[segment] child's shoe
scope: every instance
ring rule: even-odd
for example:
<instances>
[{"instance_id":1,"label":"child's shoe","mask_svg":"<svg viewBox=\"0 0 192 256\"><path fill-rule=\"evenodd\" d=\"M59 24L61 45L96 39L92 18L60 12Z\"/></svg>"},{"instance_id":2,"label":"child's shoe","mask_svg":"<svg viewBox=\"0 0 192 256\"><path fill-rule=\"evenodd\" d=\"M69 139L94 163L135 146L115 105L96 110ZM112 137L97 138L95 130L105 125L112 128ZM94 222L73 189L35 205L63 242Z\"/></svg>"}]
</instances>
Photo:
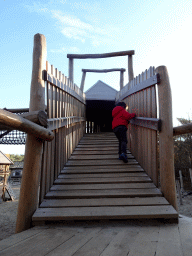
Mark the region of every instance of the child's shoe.
<instances>
[{"instance_id":1,"label":"child's shoe","mask_svg":"<svg viewBox=\"0 0 192 256\"><path fill-rule=\"evenodd\" d=\"M122 153L119 158L121 161L122 159L124 163L127 163L128 161L127 157L125 153Z\"/></svg>"}]
</instances>

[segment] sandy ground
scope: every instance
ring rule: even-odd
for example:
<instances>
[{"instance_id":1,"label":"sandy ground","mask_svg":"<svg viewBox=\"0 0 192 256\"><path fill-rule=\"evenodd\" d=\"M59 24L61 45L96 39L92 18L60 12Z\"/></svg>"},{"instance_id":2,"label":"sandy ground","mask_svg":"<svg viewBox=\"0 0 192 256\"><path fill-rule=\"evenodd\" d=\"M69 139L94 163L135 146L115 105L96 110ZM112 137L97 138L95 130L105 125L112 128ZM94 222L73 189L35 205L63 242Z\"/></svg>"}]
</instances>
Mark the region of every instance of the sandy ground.
<instances>
[{"instance_id":1,"label":"sandy ground","mask_svg":"<svg viewBox=\"0 0 192 256\"><path fill-rule=\"evenodd\" d=\"M17 185L11 185L13 191L16 197L16 200L3 202L1 198L0 199L0 240L4 239L14 234L15 230L17 214L18 203L20 190L20 185L16 184ZM178 199L178 203L179 213L182 215L189 216L187 217L192 217L192 195L187 195L182 198L183 202L183 205L180 205L179 197ZM2 185L0 181L0 196L2 193ZM188 193L184 193L185 196Z\"/></svg>"}]
</instances>

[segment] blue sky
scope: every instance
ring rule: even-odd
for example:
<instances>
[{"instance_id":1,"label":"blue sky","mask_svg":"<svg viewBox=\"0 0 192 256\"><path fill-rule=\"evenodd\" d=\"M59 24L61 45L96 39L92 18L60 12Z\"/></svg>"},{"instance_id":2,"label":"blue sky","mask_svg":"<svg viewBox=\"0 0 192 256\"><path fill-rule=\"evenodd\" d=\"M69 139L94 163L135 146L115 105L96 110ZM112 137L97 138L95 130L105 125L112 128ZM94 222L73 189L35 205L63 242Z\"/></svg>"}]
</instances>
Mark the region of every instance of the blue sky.
<instances>
[{"instance_id":1,"label":"blue sky","mask_svg":"<svg viewBox=\"0 0 192 256\"><path fill-rule=\"evenodd\" d=\"M192 48L191 26L192 22L192 1L182 0L115 0L92 1L54 0L50 1L10 0L0 0L0 22L1 26L0 47L0 82L0 108L21 108L29 106L30 85L31 81L32 65L33 38L36 33L45 34L47 45L47 60L68 77L68 53L101 53L130 50L135 50L133 61L134 76L136 76L151 66L158 66L163 65L167 66L170 78L173 100L173 124L177 125L176 117L187 117L192 113L191 104L192 83L190 79L191 70ZM82 68L127 68L127 56L114 58L89 60L75 60L74 69L75 75L74 80L77 85L81 84ZM99 80L101 80L119 91L119 72L103 74L86 73L85 91ZM128 80L126 72L125 79L125 85Z\"/></svg>"}]
</instances>

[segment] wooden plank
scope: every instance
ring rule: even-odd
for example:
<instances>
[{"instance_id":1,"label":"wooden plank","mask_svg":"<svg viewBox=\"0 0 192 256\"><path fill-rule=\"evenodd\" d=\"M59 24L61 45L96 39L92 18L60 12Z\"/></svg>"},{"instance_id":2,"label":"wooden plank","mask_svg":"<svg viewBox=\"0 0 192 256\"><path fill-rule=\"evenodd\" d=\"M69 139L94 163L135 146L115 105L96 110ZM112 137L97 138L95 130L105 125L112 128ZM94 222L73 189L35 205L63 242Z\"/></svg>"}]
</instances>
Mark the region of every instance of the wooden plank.
<instances>
[{"instance_id":1,"label":"wooden plank","mask_svg":"<svg viewBox=\"0 0 192 256\"><path fill-rule=\"evenodd\" d=\"M106 145L104 146L103 144L99 145L94 145L95 144L91 145L78 145L75 150L81 149L82 151L82 149L87 150L101 150L99 149L106 150L110 150L108 149L113 150L118 150L118 145L115 146L111 145Z\"/></svg>"},{"instance_id":2,"label":"wooden plank","mask_svg":"<svg viewBox=\"0 0 192 256\"><path fill-rule=\"evenodd\" d=\"M92 198L111 197L133 197L140 196L138 197L156 196L160 196L162 195L159 189L155 188L153 189L128 189L108 190L79 190L71 191L67 190L61 191L52 191L47 193L45 197L47 199L56 199L63 198L61 199L70 198Z\"/></svg>"},{"instance_id":3,"label":"wooden plank","mask_svg":"<svg viewBox=\"0 0 192 256\"><path fill-rule=\"evenodd\" d=\"M79 231L72 237L64 243L60 244L60 245L50 252L53 255L58 255L67 256L74 255L76 251L77 251L85 245L87 244L87 242L93 239L93 237L97 236L98 232L102 229L101 227L97 227L91 228L87 227L85 228L81 228L80 230L76 230Z\"/></svg>"},{"instance_id":4,"label":"wooden plank","mask_svg":"<svg viewBox=\"0 0 192 256\"><path fill-rule=\"evenodd\" d=\"M113 166L101 166L103 167L97 166L92 166L84 167L82 166L78 167L78 166L74 168L75 167L64 167L64 169L60 172L66 174L70 174L89 173L117 173L140 172L144 172L144 170L138 165L131 165L131 166L127 165L125 168L124 164L123 166L119 166L118 169L117 169L115 165ZM127 166L129 167L128 169ZM107 168L104 168L105 167Z\"/></svg>"},{"instance_id":5,"label":"wooden plank","mask_svg":"<svg viewBox=\"0 0 192 256\"><path fill-rule=\"evenodd\" d=\"M75 150L72 154L72 156L79 155L115 155L117 154L117 150L96 150L98 151L94 150L89 151L91 150L85 150L81 149L83 150Z\"/></svg>"},{"instance_id":6,"label":"wooden plank","mask_svg":"<svg viewBox=\"0 0 192 256\"><path fill-rule=\"evenodd\" d=\"M156 188L156 187L153 183L147 182L149 183L125 183L101 184L72 184L66 184L64 185L56 184L51 187L50 191L54 191L71 190L106 190L125 189L147 189Z\"/></svg>"},{"instance_id":7,"label":"wooden plank","mask_svg":"<svg viewBox=\"0 0 192 256\"><path fill-rule=\"evenodd\" d=\"M114 207L90 207L69 208L39 208L35 213L32 220L35 221L50 220L54 221L59 220L83 220L90 219L88 220L101 219L135 219L146 218L144 219L150 218L154 219L155 218L165 218L172 219L170 218L176 219L178 218L178 214L172 206L168 205L162 205L158 206L133 206L135 207L128 206L120 207L122 206Z\"/></svg>"},{"instance_id":8,"label":"wooden plank","mask_svg":"<svg viewBox=\"0 0 192 256\"><path fill-rule=\"evenodd\" d=\"M115 173L102 173L80 174L60 174L58 177L58 179L71 179L88 178L113 178L128 177L132 178L136 177L140 178L136 181L140 181L140 180L144 181L145 179L147 180L151 179L147 176L147 174L143 172L139 173L121 173L117 172Z\"/></svg>"},{"instance_id":9,"label":"wooden plank","mask_svg":"<svg viewBox=\"0 0 192 256\"><path fill-rule=\"evenodd\" d=\"M167 200L163 197L153 197L141 198L135 197L137 198L121 198L121 200L118 199L120 198L108 198L78 199L54 199L56 200L48 199L44 199L40 206L41 208L70 207L85 207L106 206L136 206L145 205L149 206L154 205L167 205L169 204Z\"/></svg>"},{"instance_id":10,"label":"wooden plank","mask_svg":"<svg viewBox=\"0 0 192 256\"><path fill-rule=\"evenodd\" d=\"M141 183L146 183L151 182L151 179L148 177L142 177L144 178L136 177L123 177L119 178L115 177L114 178L106 177L102 177L102 176L98 178L85 178L85 177L73 179L64 179L60 178L55 180L54 184L67 184L65 185L74 184L105 184L109 183L113 184L118 183L136 183L134 182Z\"/></svg>"},{"instance_id":11,"label":"wooden plank","mask_svg":"<svg viewBox=\"0 0 192 256\"><path fill-rule=\"evenodd\" d=\"M134 231L132 228L128 228L122 229L122 228L119 230L116 229L116 234L112 240L109 244L100 255L101 256L127 256L129 252L131 244L133 243L138 235L138 231L135 229Z\"/></svg>"},{"instance_id":12,"label":"wooden plank","mask_svg":"<svg viewBox=\"0 0 192 256\"><path fill-rule=\"evenodd\" d=\"M139 231L137 236L134 242L130 247L129 255L132 256L138 255L147 256L152 256L156 255L156 251L158 240L159 230L159 226L154 226L156 227L151 227L150 229L147 227L142 227ZM164 255L163 253L162 255Z\"/></svg>"},{"instance_id":13,"label":"wooden plank","mask_svg":"<svg viewBox=\"0 0 192 256\"><path fill-rule=\"evenodd\" d=\"M72 160L67 162L66 165L67 166L101 166L108 165L106 166L115 165L135 165L133 164L137 165L139 163L134 159L129 159L128 163L125 163L122 161L114 159L110 159L112 160L85 160L87 161L81 160L76 161Z\"/></svg>"},{"instance_id":14,"label":"wooden plank","mask_svg":"<svg viewBox=\"0 0 192 256\"><path fill-rule=\"evenodd\" d=\"M77 233L77 230L65 227L61 229L48 229L43 231L42 233L38 234L30 239L31 240L24 241L20 244L16 244L15 246L8 248L8 249L1 252L1 255L10 255L14 256L21 255L45 255L56 247L63 243L64 243L72 237ZM23 245L24 242L24 247Z\"/></svg>"},{"instance_id":15,"label":"wooden plank","mask_svg":"<svg viewBox=\"0 0 192 256\"><path fill-rule=\"evenodd\" d=\"M34 227L27 230L11 236L7 238L0 241L0 253L1 255L1 251L5 250L7 248L12 247L17 244L19 244L26 240L30 239L30 238L35 236L39 234L42 234L47 227L45 226L43 227Z\"/></svg>"},{"instance_id":16,"label":"wooden plank","mask_svg":"<svg viewBox=\"0 0 192 256\"><path fill-rule=\"evenodd\" d=\"M192 225L191 218L185 217L186 216L181 216L181 218L179 220L179 230L181 241L181 245L184 256L189 256L191 255L192 247L192 242L191 244L192 238Z\"/></svg>"},{"instance_id":17,"label":"wooden plank","mask_svg":"<svg viewBox=\"0 0 192 256\"><path fill-rule=\"evenodd\" d=\"M96 236L91 239L73 255L76 256L82 256L89 255L96 256L100 255L114 237L116 233L110 228L104 228L106 229L102 229Z\"/></svg>"},{"instance_id":18,"label":"wooden plank","mask_svg":"<svg viewBox=\"0 0 192 256\"><path fill-rule=\"evenodd\" d=\"M83 155L83 157L80 155L72 155L69 159L69 161L74 160L82 160L83 158L83 162L85 160L100 160L117 159L119 158L119 155L117 154L115 155ZM128 159L134 159L134 156L132 156L128 155Z\"/></svg>"},{"instance_id":19,"label":"wooden plank","mask_svg":"<svg viewBox=\"0 0 192 256\"><path fill-rule=\"evenodd\" d=\"M183 256L183 254L179 232L178 226L177 226L163 225L165 226L160 226L160 229L158 241L156 253L157 256L166 255Z\"/></svg>"}]
</instances>

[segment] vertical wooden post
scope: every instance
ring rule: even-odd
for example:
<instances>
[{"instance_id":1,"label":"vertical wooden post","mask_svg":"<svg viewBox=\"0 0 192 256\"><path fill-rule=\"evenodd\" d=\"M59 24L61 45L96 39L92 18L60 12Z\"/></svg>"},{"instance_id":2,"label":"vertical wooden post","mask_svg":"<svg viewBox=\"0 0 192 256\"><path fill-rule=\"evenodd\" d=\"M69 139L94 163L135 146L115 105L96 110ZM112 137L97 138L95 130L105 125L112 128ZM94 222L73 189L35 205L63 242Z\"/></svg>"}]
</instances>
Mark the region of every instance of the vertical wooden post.
<instances>
[{"instance_id":1,"label":"vertical wooden post","mask_svg":"<svg viewBox=\"0 0 192 256\"><path fill-rule=\"evenodd\" d=\"M73 58L69 58L69 78L73 85L73 79L74 81L73 75L74 77L73 73L74 75L73 64Z\"/></svg>"},{"instance_id":2,"label":"vertical wooden post","mask_svg":"<svg viewBox=\"0 0 192 256\"><path fill-rule=\"evenodd\" d=\"M6 164L4 171L4 178L3 182L2 197L3 201L5 201L6 186L7 185L8 175L7 170L7 166Z\"/></svg>"},{"instance_id":3,"label":"vertical wooden post","mask_svg":"<svg viewBox=\"0 0 192 256\"><path fill-rule=\"evenodd\" d=\"M192 186L192 169L190 168L189 167L189 171L191 183L191 188Z\"/></svg>"},{"instance_id":4,"label":"vertical wooden post","mask_svg":"<svg viewBox=\"0 0 192 256\"><path fill-rule=\"evenodd\" d=\"M132 55L128 55L128 71L129 83L132 79L133 81L134 75L133 70L133 66Z\"/></svg>"},{"instance_id":5,"label":"vertical wooden post","mask_svg":"<svg viewBox=\"0 0 192 256\"><path fill-rule=\"evenodd\" d=\"M80 88L83 93L85 81L86 73L84 70L82 76L81 84Z\"/></svg>"},{"instance_id":6,"label":"vertical wooden post","mask_svg":"<svg viewBox=\"0 0 192 256\"><path fill-rule=\"evenodd\" d=\"M30 228L31 224L32 216L38 206L38 194L40 178L40 170L41 166L42 150L43 142L31 135L27 135L25 150L25 156L20 195L17 217L16 230L16 234L29 228ZM30 106L29 111L45 110L45 84L43 78L43 72L46 68L46 40L45 36L37 33L34 37L33 60L33 66L31 86L30 101Z\"/></svg>"},{"instance_id":7,"label":"vertical wooden post","mask_svg":"<svg viewBox=\"0 0 192 256\"><path fill-rule=\"evenodd\" d=\"M159 148L160 170L160 176L161 190L165 197L173 207L177 210L176 189L175 183L174 162L173 136L172 113L172 100L171 91L168 73L166 66L161 66L156 69L156 73L159 73L160 77L160 83L158 83L159 108L159 117L162 122L162 128L159 134Z\"/></svg>"},{"instance_id":8,"label":"vertical wooden post","mask_svg":"<svg viewBox=\"0 0 192 256\"><path fill-rule=\"evenodd\" d=\"M123 88L124 84L124 71L120 71L120 90Z\"/></svg>"},{"instance_id":9,"label":"vertical wooden post","mask_svg":"<svg viewBox=\"0 0 192 256\"><path fill-rule=\"evenodd\" d=\"M179 170L180 184L181 190L181 194L183 194L183 179L182 172L183 171Z\"/></svg>"}]
</instances>

